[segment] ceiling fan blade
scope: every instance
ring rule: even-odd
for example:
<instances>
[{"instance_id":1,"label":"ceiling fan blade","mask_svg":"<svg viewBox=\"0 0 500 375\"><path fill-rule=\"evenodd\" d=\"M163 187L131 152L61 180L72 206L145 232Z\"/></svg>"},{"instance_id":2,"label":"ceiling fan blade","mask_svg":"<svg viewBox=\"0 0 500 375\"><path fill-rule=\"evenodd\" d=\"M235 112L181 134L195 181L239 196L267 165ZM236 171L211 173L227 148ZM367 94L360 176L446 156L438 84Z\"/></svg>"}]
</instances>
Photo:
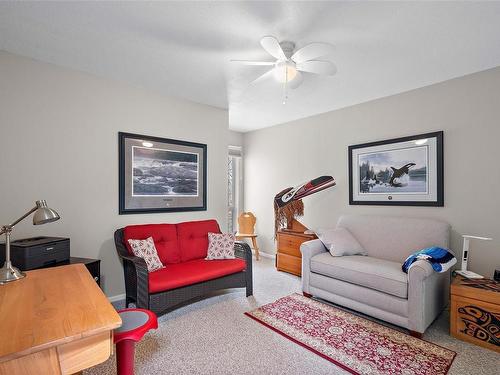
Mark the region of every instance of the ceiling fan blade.
<instances>
[{"instance_id":1,"label":"ceiling fan blade","mask_svg":"<svg viewBox=\"0 0 500 375\"><path fill-rule=\"evenodd\" d=\"M229 60L232 62L238 63L246 65L265 66L271 66L275 64L275 62L259 61L238 60Z\"/></svg>"},{"instance_id":2,"label":"ceiling fan blade","mask_svg":"<svg viewBox=\"0 0 500 375\"><path fill-rule=\"evenodd\" d=\"M336 65L329 61L309 60L311 61L306 61L296 65L297 70L300 71L317 74L322 75L334 75L337 71Z\"/></svg>"},{"instance_id":3,"label":"ceiling fan blade","mask_svg":"<svg viewBox=\"0 0 500 375\"><path fill-rule=\"evenodd\" d=\"M249 87L250 85L252 86L266 80L268 78L272 76L274 71L274 67L273 69L271 69L257 78L251 82L250 81Z\"/></svg>"},{"instance_id":4,"label":"ceiling fan blade","mask_svg":"<svg viewBox=\"0 0 500 375\"><path fill-rule=\"evenodd\" d=\"M295 78L289 82L288 81L288 85L291 89L295 89L297 88L302 84L303 80L303 74L298 71L297 70Z\"/></svg>"},{"instance_id":5,"label":"ceiling fan blade","mask_svg":"<svg viewBox=\"0 0 500 375\"><path fill-rule=\"evenodd\" d=\"M326 43L312 43L305 46L297 51L292 55L291 59L297 63L301 63L310 60L325 56L330 54L334 51L335 47L333 45Z\"/></svg>"},{"instance_id":6,"label":"ceiling fan blade","mask_svg":"<svg viewBox=\"0 0 500 375\"><path fill-rule=\"evenodd\" d=\"M280 45L278 40L275 37L271 36L266 36L261 39L260 43L263 48L271 55L277 59L280 60L287 60L287 59Z\"/></svg>"}]
</instances>

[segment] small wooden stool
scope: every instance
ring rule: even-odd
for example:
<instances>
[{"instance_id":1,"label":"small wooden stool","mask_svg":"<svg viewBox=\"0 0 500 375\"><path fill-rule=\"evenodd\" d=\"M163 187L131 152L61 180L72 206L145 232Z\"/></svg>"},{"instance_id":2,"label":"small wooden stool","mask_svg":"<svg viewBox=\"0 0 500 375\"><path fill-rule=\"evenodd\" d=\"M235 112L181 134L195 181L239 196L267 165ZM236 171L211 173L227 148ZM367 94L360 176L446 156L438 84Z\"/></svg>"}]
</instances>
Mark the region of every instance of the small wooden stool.
<instances>
[{"instance_id":1,"label":"small wooden stool","mask_svg":"<svg viewBox=\"0 0 500 375\"><path fill-rule=\"evenodd\" d=\"M246 238L247 238L251 239L253 247L255 251L256 260L258 260L260 259L259 250L256 240L257 239L257 235L255 234L248 234L236 233L235 238L237 240L242 240Z\"/></svg>"},{"instance_id":2,"label":"small wooden stool","mask_svg":"<svg viewBox=\"0 0 500 375\"><path fill-rule=\"evenodd\" d=\"M255 250L256 260L260 260L259 250L256 239L257 239L257 234L254 233L254 229L256 221L256 217L254 216L252 212L242 212L238 218L238 224L239 230L235 236L236 240L242 240L246 238L251 239L254 250Z\"/></svg>"}]
</instances>

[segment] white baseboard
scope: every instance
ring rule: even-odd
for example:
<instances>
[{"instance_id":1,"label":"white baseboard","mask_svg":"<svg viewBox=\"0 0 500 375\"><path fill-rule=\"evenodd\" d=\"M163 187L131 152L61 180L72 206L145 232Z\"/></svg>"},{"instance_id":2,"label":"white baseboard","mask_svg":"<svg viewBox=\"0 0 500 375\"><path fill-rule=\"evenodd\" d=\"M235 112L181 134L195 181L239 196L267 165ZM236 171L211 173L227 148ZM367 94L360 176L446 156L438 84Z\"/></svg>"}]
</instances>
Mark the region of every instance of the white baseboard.
<instances>
[{"instance_id":1,"label":"white baseboard","mask_svg":"<svg viewBox=\"0 0 500 375\"><path fill-rule=\"evenodd\" d=\"M108 300L111 302L116 302L122 300L124 300L126 295L125 294L125 293L117 295L109 297L108 296Z\"/></svg>"},{"instance_id":2,"label":"white baseboard","mask_svg":"<svg viewBox=\"0 0 500 375\"><path fill-rule=\"evenodd\" d=\"M259 255L262 257L266 258L275 259L276 257L276 255L275 254L271 254L263 252L259 252Z\"/></svg>"}]
</instances>

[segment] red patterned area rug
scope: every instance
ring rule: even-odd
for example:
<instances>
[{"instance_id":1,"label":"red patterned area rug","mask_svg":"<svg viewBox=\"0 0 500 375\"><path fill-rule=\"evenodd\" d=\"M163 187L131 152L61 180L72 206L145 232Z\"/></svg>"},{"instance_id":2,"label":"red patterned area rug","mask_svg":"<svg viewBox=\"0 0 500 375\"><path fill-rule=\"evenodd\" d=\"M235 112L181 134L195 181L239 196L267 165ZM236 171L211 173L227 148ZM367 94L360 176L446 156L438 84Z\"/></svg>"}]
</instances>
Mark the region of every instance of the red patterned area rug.
<instances>
[{"instance_id":1,"label":"red patterned area rug","mask_svg":"<svg viewBox=\"0 0 500 375\"><path fill-rule=\"evenodd\" d=\"M293 294L261 307L245 314L266 326L350 372L354 374L384 374L423 375L446 374L450 367L457 353L432 343L412 337L406 334L312 299L297 294Z\"/></svg>"}]
</instances>

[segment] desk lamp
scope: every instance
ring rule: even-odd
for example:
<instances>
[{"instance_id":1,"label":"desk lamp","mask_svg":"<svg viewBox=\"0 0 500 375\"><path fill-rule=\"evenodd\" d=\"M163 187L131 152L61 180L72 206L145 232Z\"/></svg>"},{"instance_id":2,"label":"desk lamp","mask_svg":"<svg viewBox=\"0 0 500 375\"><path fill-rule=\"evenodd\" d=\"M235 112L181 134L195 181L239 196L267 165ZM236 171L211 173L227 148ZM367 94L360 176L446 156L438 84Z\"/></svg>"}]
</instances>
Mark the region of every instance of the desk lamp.
<instances>
[{"instance_id":1,"label":"desk lamp","mask_svg":"<svg viewBox=\"0 0 500 375\"><path fill-rule=\"evenodd\" d=\"M0 284L3 284L24 278L26 275L11 264L10 255L10 237L13 227L21 221L33 213L33 225L39 225L49 223L60 219L59 213L48 207L45 200L38 200L32 209L11 224L0 227L0 235L5 233L5 262L2 268L0 268Z\"/></svg>"},{"instance_id":2,"label":"desk lamp","mask_svg":"<svg viewBox=\"0 0 500 375\"><path fill-rule=\"evenodd\" d=\"M456 273L464 277L471 279L482 279L483 276L473 272L467 270L467 266L469 249L469 245L470 239L474 239L490 241L493 238L479 237L480 236L463 235L463 250L462 257L461 270L456 271Z\"/></svg>"}]
</instances>

